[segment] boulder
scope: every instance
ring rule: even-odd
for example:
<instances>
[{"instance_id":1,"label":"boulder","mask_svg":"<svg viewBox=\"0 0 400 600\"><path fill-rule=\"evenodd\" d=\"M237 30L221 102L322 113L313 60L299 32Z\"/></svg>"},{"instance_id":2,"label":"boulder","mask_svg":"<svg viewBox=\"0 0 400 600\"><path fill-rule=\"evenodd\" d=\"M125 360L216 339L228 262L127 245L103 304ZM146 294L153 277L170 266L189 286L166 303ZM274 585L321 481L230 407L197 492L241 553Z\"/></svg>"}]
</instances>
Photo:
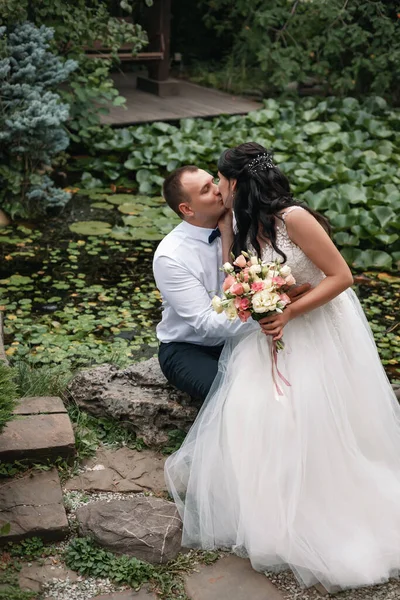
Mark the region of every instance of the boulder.
<instances>
[{"instance_id":1,"label":"boulder","mask_svg":"<svg viewBox=\"0 0 400 600\"><path fill-rule=\"evenodd\" d=\"M168 432L176 429L187 431L195 419L199 406L187 395L170 386L161 371L156 358L152 358L146 361L132 365L125 369L119 369L112 365L107 364L79 373L69 385L69 392L79 406L94 416L104 416L123 422L124 426L131 430L148 445L161 445L168 442Z\"/></svg>"},{"instance_id":2,"label":"boulder","mask_svg":"<svg viewBox=\"0 0 400 600\"><path fill-rule=\"evenodd\" d=\"M76 513L80 535L92 537L96 543L117 554L126 554L153 564L163 564L176 557L181 548L182 523L174 503L154 497L136 497L125 500L101 501L88 504L79 508Z\"/></svg>"}]
</instances>

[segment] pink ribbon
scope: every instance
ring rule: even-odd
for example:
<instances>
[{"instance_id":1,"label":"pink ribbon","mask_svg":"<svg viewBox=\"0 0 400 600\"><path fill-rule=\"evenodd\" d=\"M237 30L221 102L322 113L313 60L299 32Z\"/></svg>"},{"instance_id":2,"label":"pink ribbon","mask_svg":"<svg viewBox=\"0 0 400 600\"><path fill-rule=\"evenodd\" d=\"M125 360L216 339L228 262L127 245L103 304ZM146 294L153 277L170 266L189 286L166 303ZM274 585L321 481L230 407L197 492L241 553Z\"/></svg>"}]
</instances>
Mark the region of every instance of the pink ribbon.
<instances>
[{"instance_id":1,"label":"pink ribbon","mask_svg":"<svg viewBox=\"0 0 400 600\"><path fill-rule=\"evenodd\" d=\"M275 369L278 376L287 386L291 387L290 383L283 375L279 370L278 365L278 359L276 342L272 341L271 349L272 361L272 375L275 387L277 392L279 396L284 396L283 390L279 387L275 373Z\"/></svg>"}]
</instances>

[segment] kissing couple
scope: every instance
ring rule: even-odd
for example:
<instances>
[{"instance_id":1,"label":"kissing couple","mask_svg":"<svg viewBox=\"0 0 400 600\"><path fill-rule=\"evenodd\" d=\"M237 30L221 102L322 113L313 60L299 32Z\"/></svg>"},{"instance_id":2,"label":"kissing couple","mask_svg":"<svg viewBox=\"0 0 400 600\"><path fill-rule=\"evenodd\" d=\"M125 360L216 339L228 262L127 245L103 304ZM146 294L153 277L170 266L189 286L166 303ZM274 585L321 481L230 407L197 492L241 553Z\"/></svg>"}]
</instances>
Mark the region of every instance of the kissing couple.
<instances>
[{"instance_id":1,"label":"kissing couple","mask_svg":"<svg viewBox=\"0 0 400 600\"><path fill-rule=\"evenodd\" d=\"M379 358L373 336L359 302L351 287L354 277L331 239L328 219L293 198L288 179L274 162L271 153L259 144L252 141L224 151L218 160L218 180L197 166L180 167L166 178L163 188L165 200L183 221L161 241L154 258L154 276L163 299L162 319L157 328L160 366L170 383L204 403L181 448L167 459L165 470L167 485L183 520L182 546L202 549L225 548L248 558L256 571L291 568L302 587L320 583L329 591L383 583L400 569L400 408ZM280 313L272 313L260 321L231 319L212 310L211 297L223 287L225 275L220 267L243 251L257 256L265 263L278 261L289 266L299 287L289 292L292 302ZM284 333L285 347L279 354L279 365L290 383L280 398L275 393L271 347Z\"/></svg>"}]
</instances>

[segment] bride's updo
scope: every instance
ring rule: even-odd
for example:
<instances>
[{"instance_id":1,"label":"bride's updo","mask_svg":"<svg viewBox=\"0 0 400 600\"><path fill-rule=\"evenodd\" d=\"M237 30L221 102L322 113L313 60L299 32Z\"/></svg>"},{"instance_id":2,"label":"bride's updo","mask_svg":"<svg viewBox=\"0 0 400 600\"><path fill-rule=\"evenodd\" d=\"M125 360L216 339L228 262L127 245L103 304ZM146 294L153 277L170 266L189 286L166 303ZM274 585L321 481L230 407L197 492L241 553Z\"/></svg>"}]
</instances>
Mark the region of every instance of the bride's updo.
<instances>
[{"instance_id":1,"label":"bride's updo","mask_svg":"<svg viewBox=\"0 0 400 600\"><path fill-rule=\"evenodd\" d=\"M293 199L288 179L274 163L272 154L259 144L252 141L224 151L221 155L218 162L218 171L229 180L237 179L237 183L234 196L233 208L237 223L237 229L233 245L233 252L236 256L243 250L247 249L249 242L260 257L261 255L259 240L269 241L277 253L286 261L286 254L276 246L275 217L281 218L278 213L288 207L296 205L301 206L311 213L325 229L330 234L330 228L329 223L325 217L299 202Z\"/></svg>"}]
</instances>

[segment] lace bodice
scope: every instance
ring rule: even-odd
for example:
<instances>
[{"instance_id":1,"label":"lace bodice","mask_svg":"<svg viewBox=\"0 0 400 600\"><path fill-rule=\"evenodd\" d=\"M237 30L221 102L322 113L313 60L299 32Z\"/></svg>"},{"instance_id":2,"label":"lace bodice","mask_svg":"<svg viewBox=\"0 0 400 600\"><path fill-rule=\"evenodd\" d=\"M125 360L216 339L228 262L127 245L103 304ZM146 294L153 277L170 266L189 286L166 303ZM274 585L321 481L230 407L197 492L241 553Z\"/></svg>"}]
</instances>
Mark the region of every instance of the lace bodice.
<instances>
[{"instance_id":1,"label":"lace bodice","mask_svg":"<svg viewBox=\"0 0 400 600\"><path fill-rule=\"evenodd\" d=\"M285 223L285 216L294 210L305 210L301 207L297 206L291 206L281 216L284 221L277 220L276 233L276 240L277 246L287 255L287 265L291 267L293 276L295 277L297 283L302 283L309 282L314 287L325 277L324 273L319 269L289 237ZM269 262L277 259L282 260L281 256L268 244L262 249L262 258L263 262Z\"/></svg>"}]
</instances>

